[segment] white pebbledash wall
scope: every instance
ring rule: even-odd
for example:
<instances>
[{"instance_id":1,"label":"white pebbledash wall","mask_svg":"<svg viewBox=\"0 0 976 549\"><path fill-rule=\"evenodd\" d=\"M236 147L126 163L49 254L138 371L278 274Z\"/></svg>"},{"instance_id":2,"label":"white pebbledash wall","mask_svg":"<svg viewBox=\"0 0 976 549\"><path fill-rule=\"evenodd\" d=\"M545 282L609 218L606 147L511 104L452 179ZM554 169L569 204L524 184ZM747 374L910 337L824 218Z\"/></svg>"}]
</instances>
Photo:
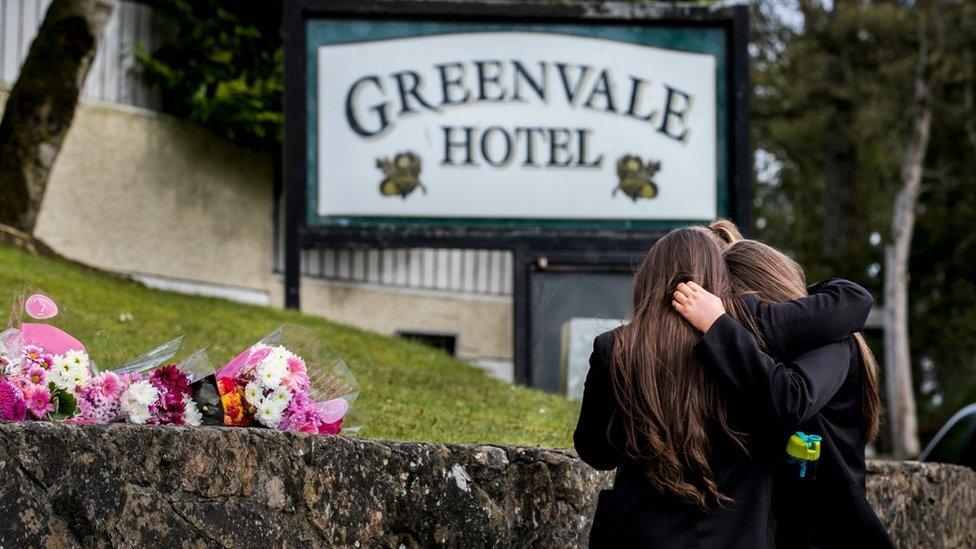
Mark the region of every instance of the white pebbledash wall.
<instances>
[{"instance_id":1,"label":"white pebbledash wall","mask_svg":"<svg viewBox=\"0 0 976 549\"><path fill-rule=\"evenodd\" d=\"M203 128L156 112L159 94L141 83L133 54L136 42L150 47L154 42L151 9L141 4L121 2L106 30L75 118L54 169L38 220L36 234L64 255L106 269L131 274L151 286L279 307L283 301L280 276L276 268L272 159L267 154L235 147ZM457 334L459 357L503 365L496 371L503 377L511 376L511 255L505 252L477 250L325 250L307 250L303 255L303 311L383 333L410 331ZM0 107L4 102L50 0L0 0Z\"/></svg>"}]
</instances>

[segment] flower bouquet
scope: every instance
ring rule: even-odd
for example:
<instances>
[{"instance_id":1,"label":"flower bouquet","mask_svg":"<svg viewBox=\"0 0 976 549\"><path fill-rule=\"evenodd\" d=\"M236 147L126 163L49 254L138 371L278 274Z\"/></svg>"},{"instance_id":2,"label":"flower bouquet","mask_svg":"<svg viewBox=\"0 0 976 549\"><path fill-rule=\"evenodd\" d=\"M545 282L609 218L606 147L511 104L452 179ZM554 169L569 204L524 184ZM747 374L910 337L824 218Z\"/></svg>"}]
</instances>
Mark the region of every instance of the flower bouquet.
<instances>
[{"instance_id":1,"label":"flower bouquet","mask_svg":"<svg viewBox=\"0 0 976 549\"><path fill-rule=\"evenodd\" d=\"M7 329L0 336L0 419L14 420L39 419L85 424L109 423L123 419L123 397L131 384L141 379L138 372L158 365L174 356L180 347L182 337L158 347L115 371L99 371L84 345L68 331L87 334L103 358L115 364L122 352L103 331L73 312L61 309L49 296L26 284L24 291L15 297ZM25 313L30 320L24 322Z\"/></svg>"},{"instance_id":2,"label":"flower bouquet","mask_svg":"<svg viewBox=\"0 0 976 549\"><path fill-rule=\"evenodd\" d=\"M141 380L139 370L157 366L176 355L182 343L182 336L154 349L113 371L94 372L87 381L77 386L74 393L78 406L78 414L68 419L69 422L80 424L102 424L123 420L123 397L133 383Z\"/></svg>"},{"instance_id":3,"label":"flower bouquet","mask_svg":"<svg viewBox=\"0 0 976 549\"><path fill-rule=\"evenodd\" d=\"M25 291L15 297L7 328L0 336L0 419L12 420L37 419L61 420L74 416L78 410L76 391L91 380L96 369L86 347L70 333L89 332L93 339L100 339L102 348L110 346L103 332L71 312L61 310L51 298L25 284ZM25 313L30 320L24 321Z\"/></svg>"},{"instance_id":4,"label":"flower bouquet","mask_svg":"<svg viewBox=\"0 0 976 549\"><path fill-rule=\"evenodd\" d=\"M125 421L136 424L173 425L201 426L202 416L192 396L192 383L213 373L214 369L205 350L200 350L179 363L160 366L153 360L137 360L135 364L119 369L120 375L125 378L125 389L119 394L118 405L119 414Z\"/></svg>"},{"instance_id":5,"label":"flower bouquet","mask_svg":"<svg viewBox=\"0 0 976 549\"><path fill-rule=\"evenodd\" d=\"M215 375L223 424L237 426L260 425L268 428L318 434L339 434L351 406L357 396L355 379L343 361L324 346L313 332L298 326L284 325L244 351L218 370Z\"/></svg>"}]
</instances>

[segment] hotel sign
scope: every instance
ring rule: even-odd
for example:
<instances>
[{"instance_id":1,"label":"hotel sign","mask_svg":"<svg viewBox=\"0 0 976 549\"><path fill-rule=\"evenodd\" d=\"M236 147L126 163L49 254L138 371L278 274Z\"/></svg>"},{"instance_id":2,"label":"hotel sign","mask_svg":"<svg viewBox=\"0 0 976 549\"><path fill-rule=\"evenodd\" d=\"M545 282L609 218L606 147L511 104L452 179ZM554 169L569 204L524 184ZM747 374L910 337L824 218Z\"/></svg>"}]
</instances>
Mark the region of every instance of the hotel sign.
<instances>
[{"instance_id":1,"label":"hotel sign","mask_svg":"<svg viewBox=\"0 0 976 549\"><path fill-rule=\"evenodd\" d=\"M708 220L716 218L716 61L714 56L556 32L492 31L484 32L447 32L435 35L327 45L317 47L317 216L346 216L521 219Z\"/></svg>"},{"instance_id":2,"label":"hotel sign","mask_svg":"<svg viewBox=\"0 0 976 549\"><path fill-rule=\"evenodd\" d=\"M414 1L410 0L286 0L284 15L285 46L284 207L286 300L294 307L297 300L301 248L320 246L500 248L526 251L573 249L596 261L614 254L641 251L665 229L725 217L748 225L749 190L747 6L692 6L668 4Z\"/></svg>"}]
</instances>

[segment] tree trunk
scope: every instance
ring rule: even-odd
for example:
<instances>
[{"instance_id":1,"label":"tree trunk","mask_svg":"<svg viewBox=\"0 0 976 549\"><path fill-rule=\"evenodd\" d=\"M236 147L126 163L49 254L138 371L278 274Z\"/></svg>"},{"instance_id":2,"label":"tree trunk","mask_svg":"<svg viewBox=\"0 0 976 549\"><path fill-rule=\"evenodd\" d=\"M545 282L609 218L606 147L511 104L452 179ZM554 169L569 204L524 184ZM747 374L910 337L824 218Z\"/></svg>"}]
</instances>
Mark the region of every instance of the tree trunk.
<instances>
[{"instance_id":1,"label":"tree trunk","mask_svg":"<svg viewBox=\"0 0 976 549\"><path fill-rule=\"evenodd\" d=\"M100 35L116 4L116 0L53 0L33 41L19 76L10 93L0 123L0 223L10 225L29 234L33 233L37 215L50 173L74 116L79 95L95 55Z\"/></svg>"},{"instance_id":2,"label":"tree trunk","mask_svg":"<svg viewBox=\"0 0 976 549\"><path fill-rule=\"evenodd\" d=\"M896 458L913 457L920 453L909 341L908 316L908 264L924 163L930 136L932 117L930 102L930 84L927 78L927 51L923 32L922 37L915 81L914 110L911 132L901 165L901 186L896 197L892 220L890 241L885 250L884 302L885 306L885 360L887 401L893 453Z\"/></svg>"}]
</instances>

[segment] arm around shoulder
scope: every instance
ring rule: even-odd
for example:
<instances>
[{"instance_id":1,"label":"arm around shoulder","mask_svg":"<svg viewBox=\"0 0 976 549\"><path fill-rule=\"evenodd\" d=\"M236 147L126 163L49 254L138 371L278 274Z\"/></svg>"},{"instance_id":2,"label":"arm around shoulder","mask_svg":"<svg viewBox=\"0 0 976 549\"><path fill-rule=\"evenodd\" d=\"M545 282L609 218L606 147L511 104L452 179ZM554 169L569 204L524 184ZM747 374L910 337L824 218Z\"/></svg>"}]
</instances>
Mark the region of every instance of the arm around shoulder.
<instances>
[{"instance_id":1,"label":"arm around shoulder","mask_svg":"<svg viewBox=\"0 0 976 549\"><path fill-rule=\"evenodd\" d=\"M866 289L855 283L842 279L829 279L808 287L809 296L786 302L759 305L756 311L756 321L773 352L781 356L794 356L831 343L843 341L862 328L874 303L873 297Z\"/></svg>"},{"instance_id":2,"label":"arm around shoulder","mask_svg":"<svg viewBox=\"0 0 976 549\"><path fill-rule=\"evenodd\" d=\"M708 364L741 396L754 398L786 428L790 429L812 417L836 394L850 372L851 350L849 341L838 342L816 348L787 361L777 361L763 351L749 332L727 315L723 315L713 325L696 346L696 352Z\"/></svg>"}]
</instances>

